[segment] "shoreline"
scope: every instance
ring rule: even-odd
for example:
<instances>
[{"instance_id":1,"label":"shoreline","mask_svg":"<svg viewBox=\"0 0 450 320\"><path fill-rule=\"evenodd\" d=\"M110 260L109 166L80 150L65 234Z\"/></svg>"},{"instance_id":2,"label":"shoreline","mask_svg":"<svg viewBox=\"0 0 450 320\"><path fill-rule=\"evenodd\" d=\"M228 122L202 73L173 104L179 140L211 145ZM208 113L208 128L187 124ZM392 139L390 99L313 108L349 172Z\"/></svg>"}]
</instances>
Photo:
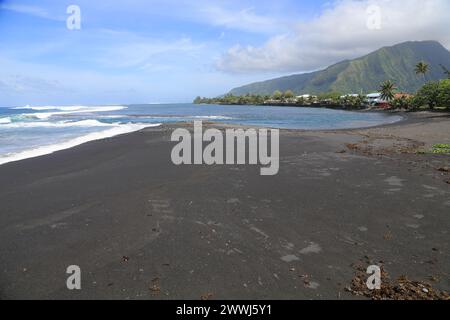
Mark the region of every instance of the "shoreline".
<instances>
[{"instance_id":1,"label":"shoreline","mask_svg":"<svg viewBox=\"0 0 450 320\"><path fill-rule=\"evenodd\" d=\"M93 133L70 140L52 145L42 146L36 148L24 150L6 157L0 159L0 166L10 163L39 157L53 154L57 152L73 148L86 143L112 138L125 134L128 134L148 128L153 127L157 127L162 125L183 124L186 122L175 122L173 123L166 123L141 125L135 124L135 126L141 126L141 129L128 129L128 132L109 134L109 130ZM402 119L397 121L371 126L367 126L347 128L327 129L290 129L286 128L264 127L266 128L283 130L306 131L316 132L327 131L350 130L355 130L367 128L376 128L390 125L405 121L407 117L405 113L401 114ZM225 125L232 127L263 128L260 126L249 125L229 124L213 121L202 121L205 123L215 123L218 127ZM343 110L344 111L356 112L357 111ZM94 137L89 140L88 136ZM387 113L382 111L381 111L383 113Z\"/></svg>"},{"instance_id":2,"label":"shoreline","mask_svg":"<svg viewBox=\"0 0 450 320\"><path fill-rule=\"evenodd\" d=\"M58 143L51 145L42 146L32 149L28 149L11 155L7 157L0 158L0 166L8 163L31 159L51 154L76 147L86 143L97 141L135 132L147 128L159 126L161 124L150 124L144 127L136 124L134 128L129 126L129 128L118 127L98 132L91 133L63 142Z\"/></svg>"},{"instance_id":3,"label":"shoreline","mask_svg":"<svg viewBox=\"0 0 450 320\"><path fill-rule=\"evenodd\" d=\"M209 294L215 299L361 299L348 290L356 273L355 264L381 264L393 280L403 275L414 281L426 282L438 290L450 291L448 272L450 245L448 241L450 197L450 174L439 170L450 166L449 155L420 154L416 151L435 143L450 143L450 119L448 115L422 114L398 123L376 128L317 131L280 130L280 170L278 176L259 176L259 166L240 165L197 165L175 166L170 161L172 129L181 127L192 129L192 123L168 124L106 139L88 142L73 148L0 166L0 201L2 205L0 220L0 255L9 257L0 261L0 299L198 299ZM82 269L82 291L70 291L65 288L67 266L76 264ZM205 128L220 124L204 123ZM237 127L223 124L220 128Z\"/></svg>"}]
</instances>

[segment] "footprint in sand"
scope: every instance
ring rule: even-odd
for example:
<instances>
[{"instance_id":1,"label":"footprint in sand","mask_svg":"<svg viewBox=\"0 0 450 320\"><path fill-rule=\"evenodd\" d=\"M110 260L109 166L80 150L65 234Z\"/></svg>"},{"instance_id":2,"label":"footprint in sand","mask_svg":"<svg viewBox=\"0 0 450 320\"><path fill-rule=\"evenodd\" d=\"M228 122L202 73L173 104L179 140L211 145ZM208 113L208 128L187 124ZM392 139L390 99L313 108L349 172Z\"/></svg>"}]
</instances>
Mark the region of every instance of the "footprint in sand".
<instances>
[{"instance_id":1,"label":"footprint in sand","mask_svg":"<svg viewBox=\"0 0 450 320\"><path fill-rule=\"evenodd\" d=\"M319 244L312 242L311 242L309 246L306 247L299 251L302 254L306 255L312 253L318 253L322 251L322 250Z\"/></svg>"},{"instance_id":2,"label":"footprint in sand","mask_svg":"<svg viewBox=\"0 0 450 320\"><path fill-rule=\"evenodd\" d=\"M295 261L299 261L300 260L297 256L293 255L288 255L281 257L281 261L282 260L288 263Z\"/></svg>"},{"instance_id":3,"label":"footprint in sand","mask_svg":"<svg viewBox=\"0 0 450 320\"><path fill-rule=\"evenodd\" d=\"M320 286L319 283L315 282L306 282L305 285L306 288L313 289L315 290L316 289Z\"/></svg>"}]
</instances>

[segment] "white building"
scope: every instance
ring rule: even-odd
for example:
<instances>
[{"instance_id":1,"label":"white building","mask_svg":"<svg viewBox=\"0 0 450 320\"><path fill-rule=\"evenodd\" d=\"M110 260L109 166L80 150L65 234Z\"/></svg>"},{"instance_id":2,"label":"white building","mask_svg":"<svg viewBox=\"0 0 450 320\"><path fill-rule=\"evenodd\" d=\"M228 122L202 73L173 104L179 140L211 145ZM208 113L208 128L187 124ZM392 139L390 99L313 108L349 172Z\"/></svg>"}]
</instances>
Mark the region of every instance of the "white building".
<instances>
[{"instance_id":1,"label":"white building","mask_svg":"<svg viewBox=\"0 0 450 320\"><path fill-rule=\"evenodd\" d=\"M339 98L345 99L344 98L354 97L358 97L360 95L356 94L346 94L348 95L344 95Z\"/></svg>"},{"instance_id":2,"label":"white building","mask_svg":"<svg viewBox=\"0 0 450 320\"><path fill-rule=\"evenodd\" d=\"M296 99L302 99L306 100L312 98L316 98L318 97L313 95L307 94L302 95L296 96Z\"/></svg>"},{"instance_id":3,"label":"white building","mask_svg":"<svg viewBox=\"0 0 450 320\"><path fill-rule=\"evenodd\" d=\"M381 93L371 93L366 96L369 103L370 104L374 104L384 102L381 98Z\"/></svg>"}]
</instances>

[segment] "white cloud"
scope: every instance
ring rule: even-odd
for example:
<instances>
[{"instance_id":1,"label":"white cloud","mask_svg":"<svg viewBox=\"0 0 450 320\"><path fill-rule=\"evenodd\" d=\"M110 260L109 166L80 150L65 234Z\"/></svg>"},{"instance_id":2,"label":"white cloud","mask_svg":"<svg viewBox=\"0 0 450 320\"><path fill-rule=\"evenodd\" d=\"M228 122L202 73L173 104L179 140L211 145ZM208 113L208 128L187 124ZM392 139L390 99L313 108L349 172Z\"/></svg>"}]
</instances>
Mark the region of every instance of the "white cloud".
<instances>
[{"instance_id":1,"label":"white cloud","mask_svg":"<svg viewBox=\"0 0 450 320\"><path fill-rule=\"evenodd\" d=\"M221 70L234 73L270 72L297 72L315 70L345 59L354 58L384 46L412 40L437 40L450 49L450 1L446 0L338 0L326 8L321 15L311 21L298 23L290 32L272 37L263 45L259 47L237 45L229 49L217 62L217 67ZM371 5L378 5L381 10L381 21L380 29L371 29L367 27L368 14L366 9Z\"/></svg>"},{"instance_id":2,"label":"white cloud","mask_svg":"<svg viewBox=\"0 0 450 320\"><path fill-rule=\"evenodd\" d=\"M280 27L280 22L272 17L257 14L253 7L246 8L239 10L230 10L222 6L217 6L207 5L198 8L198 11L201 15L202 19L212 25L224 27L230 29L235 29L249 32L264 33L272 33Z\"/></svg>"}]
</instances>

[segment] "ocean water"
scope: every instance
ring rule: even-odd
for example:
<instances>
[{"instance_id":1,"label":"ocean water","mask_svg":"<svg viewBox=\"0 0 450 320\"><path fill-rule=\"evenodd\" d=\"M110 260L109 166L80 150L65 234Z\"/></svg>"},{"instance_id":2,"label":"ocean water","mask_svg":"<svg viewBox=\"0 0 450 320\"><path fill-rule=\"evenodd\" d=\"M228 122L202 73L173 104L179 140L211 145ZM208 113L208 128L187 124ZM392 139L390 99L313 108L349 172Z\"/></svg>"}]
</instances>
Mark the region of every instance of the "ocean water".
<instances>
[{"instance_id":1,"label":"ocean water","mask_svg":"<svg viewBox=\"0 0 450 320\"><path fill-rule=\"evenodd\" d=\"M140 130L146 127L157 126L169 122L200 120L222 122L232 124L253 125L274 128L305 129L333 129L366 127L395 122L401 120L401 116L390 116L382 113L354 112L314 108L299 108L260 106L231 106L209 105L179 104L154 104L148 105L100 106L48 106L0 107L0 164L38 156L73 147L86 142Z\"/></svg>"}]
</instances>

